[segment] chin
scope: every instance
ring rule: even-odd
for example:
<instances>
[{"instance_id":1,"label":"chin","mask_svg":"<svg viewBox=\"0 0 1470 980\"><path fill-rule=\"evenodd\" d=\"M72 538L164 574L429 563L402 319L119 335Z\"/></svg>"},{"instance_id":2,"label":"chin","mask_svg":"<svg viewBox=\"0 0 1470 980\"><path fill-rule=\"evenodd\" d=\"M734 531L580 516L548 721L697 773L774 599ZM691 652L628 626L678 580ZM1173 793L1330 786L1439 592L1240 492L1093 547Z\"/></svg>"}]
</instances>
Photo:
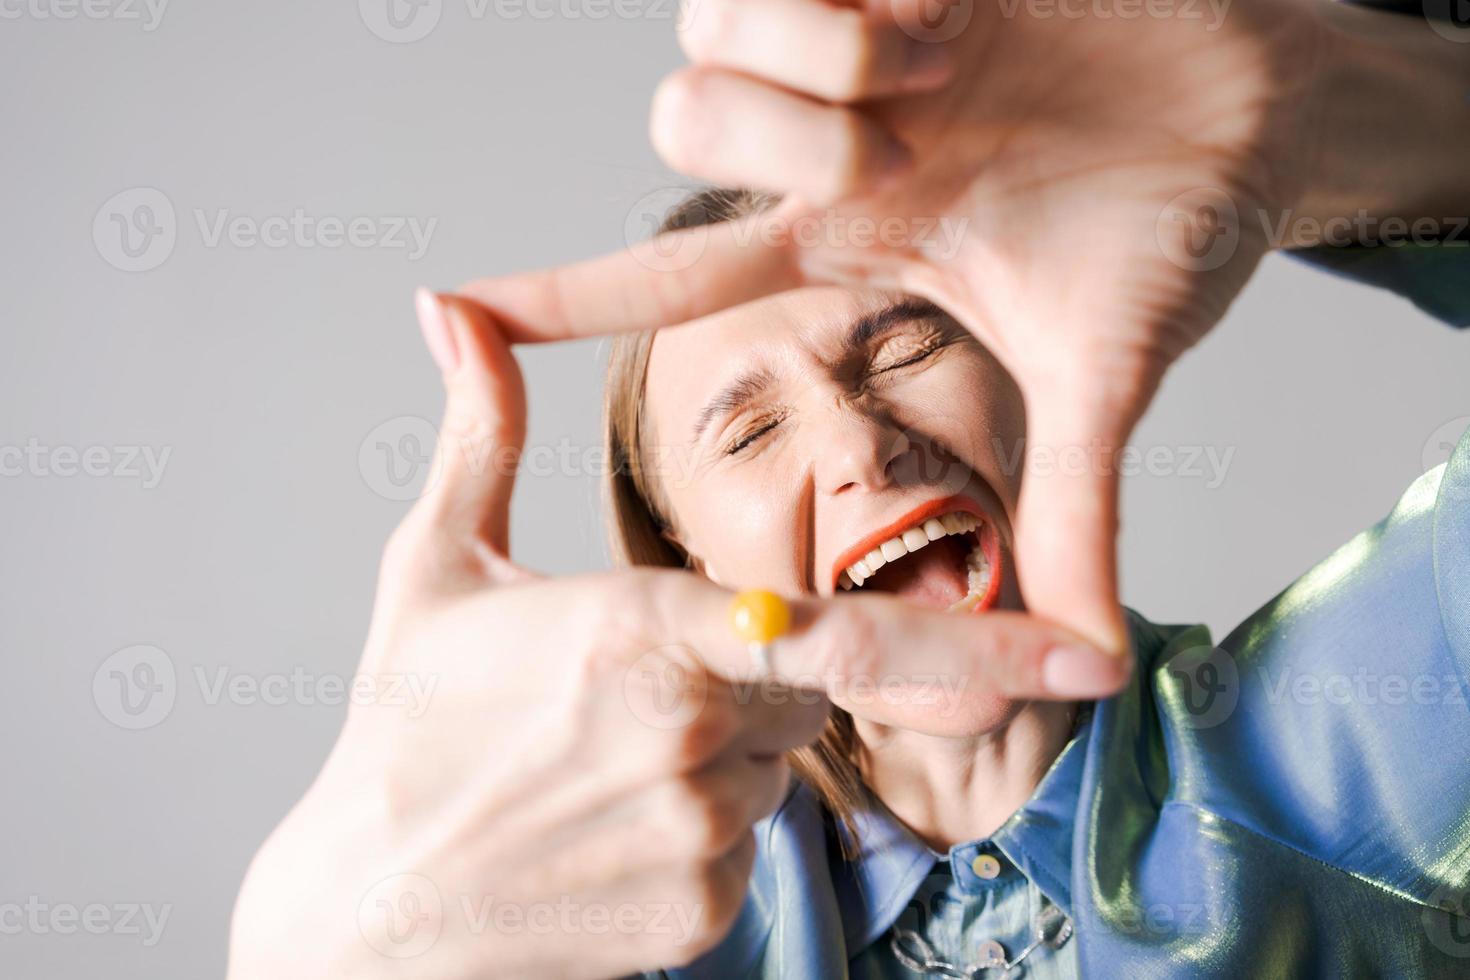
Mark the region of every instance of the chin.
<instances>
[{"instance_id":1,"label":"chin","mask_svg":"<svg viewBox=\"0 0 1470 980\"><path fill-rule=\"evenodd\" d=\"M991 694L965 696L961 696L956 702L939 705L932 714L914 717L915 727L910 730L920 734L945 738L970 738L989 735L1006 728L1026 705L1027 701Z\"/></svg>"}]
</instances>

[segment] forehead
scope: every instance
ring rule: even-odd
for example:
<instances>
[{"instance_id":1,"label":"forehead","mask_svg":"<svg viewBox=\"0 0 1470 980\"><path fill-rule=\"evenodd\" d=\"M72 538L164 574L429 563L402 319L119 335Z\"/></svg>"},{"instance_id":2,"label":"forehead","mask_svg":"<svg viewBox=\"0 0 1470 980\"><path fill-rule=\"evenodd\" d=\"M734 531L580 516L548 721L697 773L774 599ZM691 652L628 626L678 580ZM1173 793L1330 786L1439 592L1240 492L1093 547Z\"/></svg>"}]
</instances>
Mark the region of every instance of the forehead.
<instances>
[{"instance_id":1,"label":"forehead","mask_svg":"<svg viewBox=\"0 0 1470 980\"><path fill-rule=\"evenodd\" d=\"M645 383L648 408L656 424L666 412L692 408L724 382L754 367L772 370L829 362L839 355L853 322L896 301L899 294L834 287L818 287L796 290L769 297L680 326L659 331L652 344Z\"/></svg>"}]
</instances>

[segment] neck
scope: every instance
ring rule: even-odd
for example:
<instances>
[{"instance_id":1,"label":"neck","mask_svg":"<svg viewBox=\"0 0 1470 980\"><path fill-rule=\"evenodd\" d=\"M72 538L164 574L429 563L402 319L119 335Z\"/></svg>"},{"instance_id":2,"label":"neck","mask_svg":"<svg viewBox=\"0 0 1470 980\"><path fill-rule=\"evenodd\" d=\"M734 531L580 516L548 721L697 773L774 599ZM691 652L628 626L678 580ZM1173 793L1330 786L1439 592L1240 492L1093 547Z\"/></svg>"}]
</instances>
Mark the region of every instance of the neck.
<instances>
[{"instance_id":1,"label":"neck","mask_svg":"<svg viewBox=\"0 0 1470 980\"><path fill-rule=\"evenodd\" d=\"M1008 721L989 732L959 737L936 736L857 721L857 732L862 748L858 762L865 782L891 812L936 851L944 852L956 844L990 835L1027 801L1070 738L1077 704L1055 702L1023 702Z\"/></svg>"}]
</instances>

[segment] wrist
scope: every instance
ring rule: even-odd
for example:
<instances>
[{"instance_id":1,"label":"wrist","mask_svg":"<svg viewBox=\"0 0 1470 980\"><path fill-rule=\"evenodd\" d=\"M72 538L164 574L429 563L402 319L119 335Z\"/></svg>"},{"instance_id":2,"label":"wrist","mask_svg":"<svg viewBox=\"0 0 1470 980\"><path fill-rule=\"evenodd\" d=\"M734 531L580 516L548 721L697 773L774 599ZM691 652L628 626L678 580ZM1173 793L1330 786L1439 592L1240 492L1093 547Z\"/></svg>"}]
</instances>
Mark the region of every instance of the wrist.
<instances>
[{"instance_id":1,"label":"wrist","mask_svg":"<svg viewBox=\"0 0 1470 980\"><path fill-rule=\"evenodd\" d=\"M1323 28L1322 54L1312 75L1307 123L1298 129L1299 146L1293 155L1301 172L1301 195L1276 224L1273 244L1282 248L1432 239L1456 232L1457 219L1470 214L1470 184L1464 177L1464 161L1470 157L1470 60L1465 49L1430 30L1423 19L1327 0L1316 11Z\"/></svg>"}]
</instances>

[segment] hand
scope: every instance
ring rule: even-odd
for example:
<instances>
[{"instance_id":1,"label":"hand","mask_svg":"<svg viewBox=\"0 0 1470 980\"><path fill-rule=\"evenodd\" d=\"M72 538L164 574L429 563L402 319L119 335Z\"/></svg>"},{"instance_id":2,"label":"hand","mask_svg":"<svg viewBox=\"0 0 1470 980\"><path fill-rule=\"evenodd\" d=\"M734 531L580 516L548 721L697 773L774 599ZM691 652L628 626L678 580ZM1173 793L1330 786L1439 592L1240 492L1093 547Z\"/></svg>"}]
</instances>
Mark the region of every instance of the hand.
<instances>
[{"instance_id":1,"label":"hand","mask_svg":"<svg viewBox=\"0 0 1470 980\"><path fill-rule=\"evenodd\" d=\"M831 202L838 218L900 218L910 233L891 247L857 248L836 238L791 252L803 278L876 283L927 296L954 314L999 356L1023 388L1028 412L1029 463L1017 524L1019 573L1030 608L1073 626L1109 650L1124 644L1114 564L1119 478L1112 460L1147 407L1167 366L1214 325L1270 246L1256 222L1219 229L1239 240L1215 242L1209 221L1293 206L1305 187L1304 158L1293 151L1313 108L1305 78L1321 55L1324 35L1310 5L1296 0L1240 0L1223 21L1169 17L1033 16L1025 0L894 1L857 10L816 0L698 0L680 37L695 66L667 79L656 98L652 126L655 143L671 166L703 179L788 192L788 223ZM930 231L925 219L939 219L964 232L955 246Z\"/></svg>"},{"instance_id":2,"label":"hand","mask_svg":"<svg viewBox=\"0 0 1470 980\"><path fill-rule=\"evenodd\" d=\"M392 704L355 705L318 780L257 855L242 889L234 919L229 976L235 980L318 978L606 977L687 963L725 935L744 900L754 849L750 826L777 806L789 787L783 751L815 740L827 716L828 698L865 717L922 730L963 712L965 697L982 689L1043 697L1043 655L1077 637L1019 614L994 614L983 621L919 610L885 596L792 602L793 633L777 643L773 677L751 678L750 655L726 625L731 594L688 572L647 569L561 580L543 579L511 562L508 541L512 473L526 431L522 378L498 325L479 306L425 296L420 314L449 389L434 481L394 535L383 557L378 598L359 674L387 691L397 679L414 675L433 696L419 718ZM1124 682L1123 666L1100 654L1091 683L1103 695ZM861 680L903 680L875 701ZM944 678L950 687L920 689L911 682Z\"/></svg>"}]
</instances>

